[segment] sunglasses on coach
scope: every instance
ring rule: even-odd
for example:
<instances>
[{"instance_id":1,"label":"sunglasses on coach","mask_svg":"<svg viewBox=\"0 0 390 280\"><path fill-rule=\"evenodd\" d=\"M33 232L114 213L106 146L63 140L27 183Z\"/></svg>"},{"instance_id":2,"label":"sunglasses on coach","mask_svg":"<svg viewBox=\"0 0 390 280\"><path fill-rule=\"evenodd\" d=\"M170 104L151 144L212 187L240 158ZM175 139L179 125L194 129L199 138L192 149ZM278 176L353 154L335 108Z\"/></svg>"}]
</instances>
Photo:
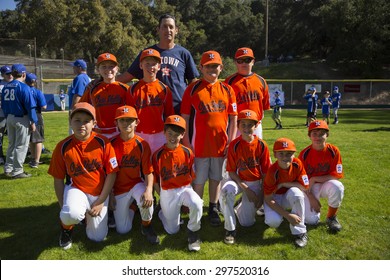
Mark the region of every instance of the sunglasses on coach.
<instances>
[{"instance_id":1,"label":"sunglasses on coach","mask_svg":"<svg viewBox=\"0 0 390 280\"><path fill-rule=\"evenodd\" d=\"M248 64L251 62L252 62L253 59L251 58L247 58L243 59L238 59L235 61L239 64L245 63Z\"/></svg>"}]
</instances>

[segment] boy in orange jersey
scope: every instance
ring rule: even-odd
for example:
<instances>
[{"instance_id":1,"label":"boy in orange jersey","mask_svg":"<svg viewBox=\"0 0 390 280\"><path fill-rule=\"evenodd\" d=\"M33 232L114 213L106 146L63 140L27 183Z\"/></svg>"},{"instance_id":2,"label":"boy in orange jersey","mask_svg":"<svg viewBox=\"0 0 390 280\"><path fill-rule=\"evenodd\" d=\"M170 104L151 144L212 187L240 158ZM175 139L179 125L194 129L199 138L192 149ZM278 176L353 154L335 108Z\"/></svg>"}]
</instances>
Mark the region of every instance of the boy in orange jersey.
<instances>
[{"instance_id":1,"label":"boy in orange jersey","mask_svg":"<svg viewBox=\"0 0 390 280\"><path fill-rule=\"evenodd\" d=\"M54 177L54 186L56 195L61 208L60 217L62 229L60 237L60 246L64 249L69 249L72 245L72 236L73 226L86 218L86 233L89 239L98 242L103 241L108 233L107 216L108 196L114 184L118 167L115 152L107 138L92 131L95 124L95 108L87 103L82 102L75 105L70 116L70 124L74 133L58 143L53 153L48 173Z\"/></svg>"},{"instance_id":2,"label":"boy in orange jersey","mask_svg":"<svg viewBox=\"0 0 390 280\"><path fill-rule=\"evenodd\" d=\"M238 128L241 135L230 143L227 158L227 170L231 179L224 183L221 190L220 203L225 222L224 226L226 231L224 242L227 244L234 244L236 233L236 214L240 224L245 227L252 226L255 222L256 211L263 203L262 183L266 173L271 163L269 150L267 144L256 135L254 133L259 122L259 118L255 112L251 110L242 110L238 115ZM234 210L235 197L242 192L242 200Z\"/></svg>"},{"instance_id":3,"label":"boy in orange jersey","mask_svg":"<svg viewBox=\"0 0 390 280\"><path fill-rule=\"evenodd\" d=\"M129 89L129 92L133 100L132 106L136 109L140 122L136 130L136 134L143 138L149 143L152 153L162 146L165 142L165 137L163 132L164 126L164 120L169 116L174 114L172 95L171 90L156 77L158 71L160 71L161 61L160 53L156 50L152 49L147 49L142 52L140 58L140 67L143 71L143 78Z\"/></svg>"},{"instance_id":4,"label":"boy in orange jersey","mask_svg":"<svg viewBox=\"0 0 390 280\"><path fill-rule=\"evenodd\" d=\"M308 134L312 144L304 149L300 152L299 158L303 163L309 178L309 184L310 188L307 194L310 201L306 211L306 224L318 224L320 217L320 211L321 207L320 198L326 198L328 203L328 209L326 222L330 231L335 233L341 230L342 227L337 218L337 213L344 196L344 185L338 180L343 178L343 173L342 160L339 149L335 146L326 142L329 135L329 128L325 121L321 120L311 122L308 129Z\"/></svg>"},{"instance_id":5,"label":"boy in orange jersey","mask_svg":"<svg viewBox=\"0 0 390 280\"><path fill-rule=\"evenodd\" d=\"M193 183L194 190L203 198L204 186L207 179L209 179L209 209L208 213L210 222L212 226L217 226L221 225L221 220L218 213L217 204L219 198L220 188L220 182L222 179L222 167L229 143L236 137L237 125L237 110L235 94L232 87L219 81L218 78L223 68L221 57L218 52L210 50L203 53L200 62L200 68L203 77L199 80L189 85L184 92L181 108L181 113L187 124L187 131L193 130L191 140L187 132L184 136L183 144L193 150L195 155L196 178ZM193 118L192 122L189 121Z\"/></svg>"},{"instance_id":6,"label":"boy in orange jersey","mask_svg":"<svg viewBox=\"0 0 390 280\"><path fill-rule=\"evenodd\" d=\"M238 112L239 112L245 109L249 109L255 112L259 116L260 121L256 128L255 133L259 138L262 138L262 124L261 122L264 116L264 111L271 109L268 89L268 85L265 79L252 71L255 59L252 49L243 46L236 51L234 61L237 69L236 73L231 75L225 79L225 83L231 85L235 92Z\"/></svg>"},{"instance_id":7,"label":"boy in orange jersey","mask_svg":"<svg viewBox=\"0 0 390 280\"><path fill-rule=\"evenodd\" d=\"M308 201L304 194L309 187L309 181L302 163L299 159L293 157L296 150L294 142L287 138L280 138L275 141L273 148L274 155L277 160L268 170L264 183L264 201L265 223L271 227L275 228L279 227L283 220L283 217L289 221L291 232L295 238L295 244L299 247L303 247L307 245L308 236L305 224L305 206ZM292 209L290 212L285 209Z\"/></svg>"},{"instance_id":8,"label":"boy in orange jersey","mask_svg":"<svg viewBox=\"0 0 390 280\"><path fill-rule=\"evenodd\" d=\"M203 210L203 201L190 185L195 176L193 167L194 161L194 156L192 151L180 143L185 133L186 127L186 122L180 115L172 115L167 118L164 127L164 132L166 139L166 144L159 148L153 155L152 161L155 174L155 181L160 190L160 201L161 209L159 212L159 216L167 233L174 234L178 232L180 228L180 210L182 205L189 207L189 221L187 226L188 232L188 249L191 251L200 251L200 241L198 233L200 229Z\"/></svg>"},{"instance_id":9,"label":"boy in orange jersey","mask_svg":"<svg viewBox=\"0 0 390 280\"><path fill-rule=\"evenodd\" d=\"M109 53L104 53L98 56L96 64L96 68L102 79L92 81L87 87L83 95L80 100L80 102L87 102L93 105L96 109L96 126L93 130L105 136L110 139L119 134L118 130L115 123L115 117L116 109L119 107L130 103L131 99L128 93L129 86L120 82L116 81L116 76L119 70L119 65L115 56ZM113 214L112 206L109 204L109 218L108 220L110 228L115 228L115 220Z\"/></svg>"},{"instance_id":10,"label":"boy in orange jersey","mask_svg":"<svg viewBox=\"0 0 390 280\"><path fill-rule=\"evenodd\" d=\"M115 56L109 53L104 53L98 56L96 64L96 68L102 79L91 82L93 86L88 85L83 95L80 100L80 102L86 102L92 104L96 109L96 126L93 131L100 133L109 138L111 138L119 134L119 132L115 124L115 113L117 108L130 103L130 98L127 93L129 86L120 82L116 81L116 76L119 70L119 65Z\"/></svg>"},{"instance_id":11,"label":"boy in orange jersey","mask_svg":"<svg viewBox=\"0 0 390 280\"><path fill-rule=\"evenodd\" d=\"M116 223L116 229L118 233L125 234L131 230L134 216L134 210L129 207L135 199L138 206L142 221L141 230L142 234L146 236L147 240L152 244L158 244L159 240L152 227L151 222L153 214L153 198L152 194L153 188L153 169L151 161L151 153L149 145L144 139L135 134L136 126L140 123L135 109L130 106L122 106L117 108L115 117L117 125L121 133L112 139L111 142L116 154L119 165L119 171L113 188L113 192L115 196L115 206L114 215Z\"/></svg>"}]
</instances>

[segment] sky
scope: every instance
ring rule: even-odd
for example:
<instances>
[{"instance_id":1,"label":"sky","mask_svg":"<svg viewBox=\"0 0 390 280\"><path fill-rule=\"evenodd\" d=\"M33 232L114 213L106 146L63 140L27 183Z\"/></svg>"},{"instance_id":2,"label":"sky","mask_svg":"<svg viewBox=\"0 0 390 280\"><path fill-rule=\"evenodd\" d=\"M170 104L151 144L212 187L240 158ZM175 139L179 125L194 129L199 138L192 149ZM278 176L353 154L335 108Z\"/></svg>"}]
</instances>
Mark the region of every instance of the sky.
<instances>
[{"instance_id":1,"label":"sky","mask_svg":"<svg viewBox=\"0 0 390 280\"><path fill-rule=\"evenodd\" d=\"M0 0L0 10L8 10L6 9L14 10L16 8L16 4L15 4L14 0Z\"/></svg>"}]
</instances>

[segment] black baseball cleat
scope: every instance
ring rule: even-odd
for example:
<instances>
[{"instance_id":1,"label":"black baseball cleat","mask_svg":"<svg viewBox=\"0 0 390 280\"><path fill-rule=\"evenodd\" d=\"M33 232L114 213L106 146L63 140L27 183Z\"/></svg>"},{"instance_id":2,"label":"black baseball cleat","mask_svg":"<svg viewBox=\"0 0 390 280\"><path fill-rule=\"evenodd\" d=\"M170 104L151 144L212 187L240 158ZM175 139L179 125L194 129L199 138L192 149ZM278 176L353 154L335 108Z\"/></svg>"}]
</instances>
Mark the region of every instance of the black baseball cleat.
<instances>
[{"instance_id":1,"label":"black baseball cleat","mask_svg":"<svg viewBox=\"0 0 390 280\"><path fill-rule=\"evenodd\" d=\"M72 235L73 229L68 229L70 230L64 229L62 229L61 232L59 240L59 245L65 250L67 250L71 248L72 246Z\"/></svg>"},{"instance_id":2,"label":"black baseball cleat","mask_svg":"<svg viewBox=\"0 0 390 280\"><path fill-rule=\"evenodd\" d=\"M336 233L340 231L341 231L342 227L338 220L336 216L334 216L326 219L326 223L330 231Z\"/></svg>"},{"instance_id":3,"label":"black baseball cleat","mask_svg":"<svg viewBox=\"0 0 390 280\"><path fill-rule=\"evenodd\" d=\"M154 231L152 225L150 225L146 227L142 225L141 226L141 233L147 238L148 242L154 245L156 245L160 243L159 237L157 235Z\"/></svg>"},{"instance_id":4,"label":"black baseball cleat","mask_svg":"<svg viewBox=\"0 0 390 280\"><path fill-rule=\"evenodd\" d=\"M217 209L212 209L214 210L209 211L208 215L209 217L209 219L211 226L220 226L222 224L221 219L219 216Z\"/></svg>"},{"instance_id":5,"label":"black baseball cleat","mask_svg":"<svg viewBox=\"0 0 390 280\"><path fill-rule=\"evenodd\" d=\"M232 231L226 231L225 235L224 242L225 243L230 245L235 243L235 241L236 231L234 230Z\"/></svg>"},{"instance_id":6,"label":"black baseball cleat","mask_svg":"<svg viewBox=\"0 0 390 280\"><path fill-rule=\"evenodd\" d=\"M200 239L197 233L190 230L188 230L188 247L189 251L199 251L200 249L201 240Z\"/></svg>"}]
</instances>

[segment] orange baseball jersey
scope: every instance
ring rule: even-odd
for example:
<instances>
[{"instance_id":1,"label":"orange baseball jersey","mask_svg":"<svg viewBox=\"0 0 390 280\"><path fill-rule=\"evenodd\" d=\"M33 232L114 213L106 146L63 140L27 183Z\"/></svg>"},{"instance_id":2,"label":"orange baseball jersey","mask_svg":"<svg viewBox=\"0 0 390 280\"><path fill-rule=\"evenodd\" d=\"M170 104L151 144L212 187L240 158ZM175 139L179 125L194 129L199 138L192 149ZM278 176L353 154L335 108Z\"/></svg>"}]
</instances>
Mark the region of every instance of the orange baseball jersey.
<instances>
[{"instance_id":1,"label":"orange baseball jersey","mask_svg":"<svg viewBox=\"0 0 390 280\"><path fill-rule=\"evenodd\" d=\"M131 139L127 141L125 141L118 135L111 140L119 165L119 169L113 189L114 195L118 195L130 191L136 184L144 181L144 176L153 172L153 169L151 161L151 151L148 143L140 137L136 135Z\"/></svg>"},{"instance_id":2,"label":"orange baseball jersey","mask_svg":"<svg viewBox=\"0 0 390 280\"><path fill-rule=\"evenodd\" d=\"M267 144L262 140L255 136L254 140L250 143L242 139L241 135L234 140L230 143L228 153L226 170L229 172L234 172L238 174L241 180L248 181L252 181L261 180L262 176L266 174L271 164L270 153Z\"/></svg>"},{"instance_id":3,"label":"orange baseball jersey","mask_svg":"<svg viewBox=\"0 0 390 280\"><path fill-rule=\"evenodd\" d=\"M325 147L322 151L316 151L311 145L302 150L299 155L299 159L303 162L304 166L309 178L316 176L331 175L337 178L343 178L344 174L343 175L342 160L341 155L339 149L335 146L331 144L327 143Z\"/></svg>"},{"instance_id":4,"label":"orange baseball jersey","mask_svg":"<svg viewBox=\"0 0 390 280\"><path fill-rule=\"evenodd\" d=\"M264 110L270 110L270 100L269 96L268 85L265 79L255 73L253 73L247 76L243 76L237 73L236 73L225 79L225 83L231 85L235 92L238 112L239 112L245 109L249 109L252 110L258 114L260 120L262 120L264 116Z\"/></svg>"},{"instance_id":5,"label":"orange baseball jersey","mask_svg":"<svg viewBox=\"0 0 390 280\"><path fill-rule=\"evenodd\" d=\"M180 188L188 185L192 182L195 177L194 166L194 155L192 151L188 148L180 144L176 149L170 149L165 145L159 148L153 155L152 160L155 178L155 182L159 184L161 188L165 190L170 189Z\"/></svg>"},{"instance_id":6,"label":"orange baseball jersey","mask_svg":"<svg viewBox=\"0 0 390 280\"><path fill-rule=\"evenodd\" d=\"M228 138L227 131L229 115L237 115L237 109L234 91L230 86L218 81L214 85L202 79L189 85L184 92L181 108L181 114L189 115L195 119L192 124L193 128L193 134L191 142L194 147L196 157L222 157L227 143Z\"/></svg>"},{"instance_id":7,"label":"orange baseball jersey","mask_svg":"<svg viewBox=\"0 0 390 280\"><path fill-rule=\"evenodd\" d=\"M97 83L91 89L88 86L80 100L80 102L85 102L89 103L95 107L96 111L96 116L97 126L100 128L109 128L116 127L115 122L115 113L117 108L124 105L129 104L131 100L127 92L129 87L129 86L120 82L114 82L110 84L101 81Z\"/></svg>"},{"instance_id":8,"label":"orange baseball jersey","mask_svg":"<svg viewBox=\"0 0 390 280\"><path fill-rule=\"evenodd\" d=\"M105 181L106 175L118 171L118 165L114 150L111 145L108 139L102 135L92 132L90 138L85 141L80 141L72 135L59 142L53 152L48 172L52 177L60 179L67 179L65 184L70 184L74 187L79 189L85 193L95 196L100 195Z\"/></svg>"},{"instance_id":9,"label":"orange baseball jersey","mask_svg":"<svg viewBox=\"0 0 390 280\"><path fill-rule=\"evenodd\" d=\"M270 166L272 167L269 168L264 181L264 194L269 195L273 193L278 194L283 194L287 192L289 188L282 187L284 188L277 189L279 183L293 182L297 182L301 184L304 188L309 188L309 181L305 170L302 163L298 158L294 158L292 163L289 169L281 169L278 164L277 161Z\"/></svg>"},{"instance_id":10,"label":"orange baseball jersey","mask_svg":"<svg viewBox=\"0 0 390 280\"><path fill-rule=\"evenodd\" d=\"M163 131L165 118L174 114L172 95L171 90L164 84L158 80L147 84L144 80L140 80L129 89L129 93L132 98L132 103L128 104L136 109L140 122L137 127L136 131L148 134L157 133Z\"/></svg>"}]
</instances>

